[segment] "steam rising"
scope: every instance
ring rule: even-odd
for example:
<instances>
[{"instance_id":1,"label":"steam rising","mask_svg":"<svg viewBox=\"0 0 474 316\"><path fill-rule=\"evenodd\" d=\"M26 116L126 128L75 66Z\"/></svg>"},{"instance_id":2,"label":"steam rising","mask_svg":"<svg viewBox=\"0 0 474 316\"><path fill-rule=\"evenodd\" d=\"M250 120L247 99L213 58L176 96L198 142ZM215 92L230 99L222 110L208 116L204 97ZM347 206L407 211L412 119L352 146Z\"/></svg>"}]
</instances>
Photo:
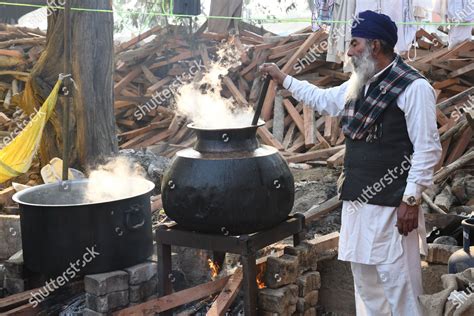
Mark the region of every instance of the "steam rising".
<instances>
[{"instance_id":1,"label":"steam rising","mask_svg":"<svg viewBox=\"0 0 474 316\"><path fill-rule=\"evenodd\" d=\"M217 52L217 60L207 67L207 71L202 78L181 87L176 98L176 108L179 114L186 116L189 120L193 121L196 126L203 128L236 128L248 126L251 124L254 113L252 106L245 107L241 107L232 99L226 99L221 96L222 86L222 77L226 76L231 68L239 66L241 52L231 43L226 43Z\"/></svg>"},{"instance_id":2,"label":"steam rising","mask_svg":"<svg viewBox=\"0 0 474 316\"><path fill-rule=\"evenodd\" d=\"M142 194L146 192L147 187L146 182L142 181L145 179L143 169L137 164L132 164L126 157L117 157L90 173L89 179L84 199L85 199L84 203L95 203L121 199Z\"/></svg>"}]
</instances>

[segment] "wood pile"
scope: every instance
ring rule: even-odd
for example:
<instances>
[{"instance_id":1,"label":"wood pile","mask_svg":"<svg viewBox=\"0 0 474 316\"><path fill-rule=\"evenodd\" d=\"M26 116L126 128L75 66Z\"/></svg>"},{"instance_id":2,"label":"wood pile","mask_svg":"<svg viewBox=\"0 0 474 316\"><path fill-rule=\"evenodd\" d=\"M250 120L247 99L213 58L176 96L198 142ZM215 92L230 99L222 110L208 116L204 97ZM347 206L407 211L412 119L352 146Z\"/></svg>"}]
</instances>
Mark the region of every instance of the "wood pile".
<instances>
[{"instance_id":1,"label":"wood pile","mask_svg":"<svg viewBox=\"0 0 474 316\"><path fill-rule=\"evenodd\" d=\"M46 34L39 30L0 24L0 127L0 149L4 146L3 142L1 138L14 136L18 133L14 129L20 129L25 126L24 122L28 121L28 117L15 105L15 99L23 89L33 66L38 59L46 44Z\"/></svg>"},{"instance_id":2,"label":"wood pile","mask_svg":"<svg viewBox=\"0 0 474 316\"><path fill-rule=\"evenodd\" d=\"M261 30L242 22L236 34L219 34L206 32L206 24L193 34L178 26L156 27L116 47L115 110L120 148L140 148L152 146L154 152L170 158L180 149L192 146L196 140L195 134L186 127L188 120L171 110L177 87L194 79L188 72L193 66L199 64L207 66L216 59L217 50L223 42L230 42L238 48L241 54L241 65L230 70L229 74L222 79L224 88L221 94L225 98L233 98L235 103L243 106L256 104L262 82L257 67L264 62L274 62L286 72L323 88L339 85L348 79L350 74L342 72L342 65L326 62L327 34L322 31L312 33L309 28L286 36L279 36L269 33L262 35ZM409 64L421 71L432 83L438 96L437 116L443 147L443 161L437 169L455 162L472 146L472 129L467 128L468 118L464 112L473 108L474 42L465 42L450 51L437 35L421 30L417 33L418 48L407 56ZM261 116L267 123L257 131L262 143L277 147L289 163L305 163L337 167L342 165L345 151L343 135L339 126L340 118L322 116L291 97L290 93L272 82L266 96ZM44 46L45 34L36 30L0 25L0 101L6 109L0 116L0 130L7 131L14 125L12 121L14 109L8 107L12 96L20 92L28 72Z\"/></svg>"}]
</instances>

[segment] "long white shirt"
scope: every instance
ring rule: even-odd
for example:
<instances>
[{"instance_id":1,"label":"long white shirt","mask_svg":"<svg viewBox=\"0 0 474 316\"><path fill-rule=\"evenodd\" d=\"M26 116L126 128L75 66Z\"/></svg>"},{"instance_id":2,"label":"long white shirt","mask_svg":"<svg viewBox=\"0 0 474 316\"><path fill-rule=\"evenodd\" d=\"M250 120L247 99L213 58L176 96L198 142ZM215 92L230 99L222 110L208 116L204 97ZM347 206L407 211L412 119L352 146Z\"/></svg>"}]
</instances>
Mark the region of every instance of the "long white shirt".
<instances>
[{"instance_id":1,"label":"long white shirt","mask_svg":"<svg viewBox=\"0 0 474 316\"><path fill-rule=\"evenodd\" d=\"M339 249L339 260L368 264L392 263L403 253L402 244L402 237L395 226L397 218L396 208L369 204L364 204L354 212L350 211L351 202L343 201L343 207ZM432 184L434 167L440 159L442 151L436 121L436 98L434 90L426 80L418 79L411 83L397 98L397 106L404 112L407 125L408 134L414 149L404 195L420 198L423 191ZM321 89L305 81L300 81L288 75L283 84L284 88L288 89L296 99L311 107L323 115L338 116L342 115L346 103L345 99L348 83L328 89ZM423 213L420 208L418 231L421 244L421 253L426 255L426 233ZM370 84L385 70L393 65L393 63L370 79L365 86L366 92Z\"/></svg>"}]
</instances>

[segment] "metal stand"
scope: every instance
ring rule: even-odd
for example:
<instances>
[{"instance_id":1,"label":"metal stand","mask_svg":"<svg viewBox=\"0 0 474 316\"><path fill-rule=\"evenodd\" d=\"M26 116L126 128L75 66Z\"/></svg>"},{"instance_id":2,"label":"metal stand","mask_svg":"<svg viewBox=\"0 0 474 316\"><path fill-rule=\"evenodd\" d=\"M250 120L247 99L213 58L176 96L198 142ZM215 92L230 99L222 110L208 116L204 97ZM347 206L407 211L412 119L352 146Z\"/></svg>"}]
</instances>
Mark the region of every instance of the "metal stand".
<instances>
[{"instance_id":1,"label":"metal stand","mask_svg":"<svg viewBox=\"0 0 474 316\"><path fill-rule=\"evenodd\" d=\"M280 224L268 230L240 236L228 236L198 233L181 229L178 225L168 226L160 226L156 231L157 252L158 256L159 292L159 297L165 296L172 293L171 268L171 245L185 247L210 250L217 252L227 252L241 255L241 261L243 269L244 313L247 316L252 316L257 315L257 298L258 290L256 280L257 273L256 256L257 251L267 246L291 236L293 236L293 242L296 247L304 238L305 217L301 214L296 214ZM171 316L173 311L169 311L159 314L162 315Z\"/></svg>"}]
</instances>

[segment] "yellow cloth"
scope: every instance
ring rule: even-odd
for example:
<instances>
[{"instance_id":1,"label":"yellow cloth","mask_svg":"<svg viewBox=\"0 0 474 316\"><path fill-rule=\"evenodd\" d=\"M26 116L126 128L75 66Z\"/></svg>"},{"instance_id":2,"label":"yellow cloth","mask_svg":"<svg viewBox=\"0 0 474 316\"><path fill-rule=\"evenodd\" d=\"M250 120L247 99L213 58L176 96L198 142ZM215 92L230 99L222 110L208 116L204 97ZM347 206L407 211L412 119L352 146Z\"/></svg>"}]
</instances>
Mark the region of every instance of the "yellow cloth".
<instances>
[{"instance_id":1,"label":"yellow cloth","mask_svg":"<svg viewBox=\"0 0 474 316\"><path fill-rule=\"evenodd\" d=\"M33 117L26 127L12 140L5 147L0 150L0 184L10 179L18 176L28 171L31 165L33 158L39 147L43 131L46 124L54 110L58 97L59 89L63 80L58 80L51 93L38 111Z\"/></svg>"}]
</instances>

